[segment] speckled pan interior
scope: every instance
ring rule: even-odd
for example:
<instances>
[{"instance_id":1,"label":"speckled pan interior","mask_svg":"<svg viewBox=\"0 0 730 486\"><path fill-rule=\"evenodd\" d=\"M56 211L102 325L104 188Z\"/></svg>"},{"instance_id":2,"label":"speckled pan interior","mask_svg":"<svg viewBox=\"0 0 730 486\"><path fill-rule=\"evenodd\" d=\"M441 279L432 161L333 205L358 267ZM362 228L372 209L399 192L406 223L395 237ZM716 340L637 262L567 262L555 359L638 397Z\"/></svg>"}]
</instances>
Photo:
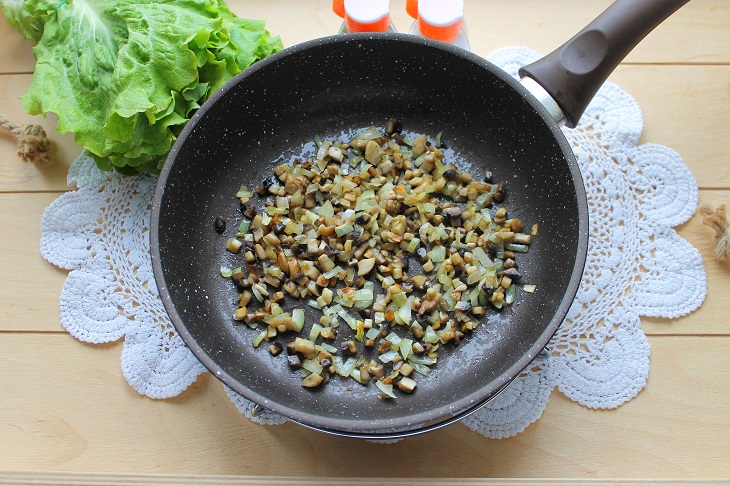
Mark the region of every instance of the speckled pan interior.
<instances>
[{"instance_id":1,"label":"speckled pan interior","mask_svg":"<svg viewBox=\"0 0 730 486\"><path fill-rule=\"evenodd\" d=\"M406 435L432 429L457 419L483 405L531 363L561 323L578 289L587 250L587 210L584 188L576 162L560 129L515 80L474 54L404 34L356 35L323 38L296 45L251 67L214 95L195 115L174 146L161 175L153 207L151 241L153 265L160 294L174 324L190 349L213 374L233 389L262 406L308 426L340 434L374 438ZM380 401L373 385L366 387L338 378L315 392L301 387L299 375L290 370L284 356L272 357L265 346L255 349L250 342L258 332L231 320L238 291L218 273L222 263L236 265L236 259L223 248L238 224L230 224L222 236L215 232L213 222L218 215L236 222L241 215L234 194L242 183L254 188L278 164L296 154L317 134L325 137L372 124L381 127L390 116L400 117L406 130L434 135L438 132L461 164L478 176L488 169L508 183L510 216L520 218L528 228L538 222L540 233L528 253L519 259L523 282L537 285L535 294L519 292L515 305L501 312L488 312L477 331L456 347L447 346L429 378L419 377L416 392L396 400ZM320 314L300 302L307 310L305 333Z\"/></svg>"}]
</instances>

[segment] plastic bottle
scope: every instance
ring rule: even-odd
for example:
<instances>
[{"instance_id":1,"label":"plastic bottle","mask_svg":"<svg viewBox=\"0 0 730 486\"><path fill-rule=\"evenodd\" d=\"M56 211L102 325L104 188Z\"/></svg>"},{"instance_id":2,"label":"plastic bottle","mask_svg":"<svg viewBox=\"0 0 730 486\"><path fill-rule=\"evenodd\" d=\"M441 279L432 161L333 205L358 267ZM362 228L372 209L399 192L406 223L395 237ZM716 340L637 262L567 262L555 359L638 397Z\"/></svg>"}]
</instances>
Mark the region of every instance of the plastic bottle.
<instances>
[{"instance_id":1,"label":"plastic bottle","mask_svg":"<svg viewBox=\"0 0 730 486\"><path fill-rule=\"evenodd\" d=\"M471 50L466 33L464 18L464 0L417 0L418 18L411 27L409 33L445 42L462 48L466 50Z\"/></svg>"},{"instance_id":2,"label":"plastic bottle","mask_svg":"<svg viewBox=\"0 0 730 486\"><path fill-rule=\"evenodd\" d=\"M410 27L408 31L409 34L419 34L418 29L418 0L406 0L405 10L408 15L414 20Z\"/></svg>"},{"instance_id":3,"label":"plastic bottle","mask_svg":"<svg viewBox=\"0 0 730 486\"><path fill-rule=\"evenodd\" d=\"M339 31L340 34L359 32L398 32L390 19L390 13L389 0L333 0L333 11L338 15L343 14L344 21Z\"/></svg>"},{"instance_id":4,"label":"plastic bottle","mask_svg":"<svg viewBox=\"0 0 730 486\"><path fill-rule=\"evenodd\" d=\"M417 23L418 15L418 0L406 0L406 4L405 8L408 15L414 19Z\"/></svg>"},{"instance_id":5,"label":"plastic bottle","mask_svg":"<svg viewBox=\"0 0 730 486\"><path fill-rule=\"evenodd\" d=\"M345 15L344 4L344 0L333 0L332 5L332 9L335 14L340 17L344 19Z\"/></svg>"}]
</instances>

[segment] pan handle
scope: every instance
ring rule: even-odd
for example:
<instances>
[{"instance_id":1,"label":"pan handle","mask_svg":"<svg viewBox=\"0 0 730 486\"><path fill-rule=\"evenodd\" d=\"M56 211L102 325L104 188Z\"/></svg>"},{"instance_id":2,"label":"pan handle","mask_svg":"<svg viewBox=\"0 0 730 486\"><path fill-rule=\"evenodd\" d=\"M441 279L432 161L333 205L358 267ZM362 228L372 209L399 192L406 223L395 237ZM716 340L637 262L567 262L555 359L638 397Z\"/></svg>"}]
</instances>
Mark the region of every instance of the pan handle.
<instances>
[{"instance_id":1,"label":"pan handle","mask_svg":"<svg viewBox=\"0 0 730 486\"><path fill-rule=\"evenodd\" d=\"M563 112L567 126L571 128L575 127L586 108L598 90L617 66L634 47L657 26L690 0L617 0L592 22L572 38L556 50L539 60L520 69L520 77L530 78L545 90ZM524 79L522 84L531 85L530 80ZM526 87L535 93L534 88Z\"/></svg>"}]
</instances>

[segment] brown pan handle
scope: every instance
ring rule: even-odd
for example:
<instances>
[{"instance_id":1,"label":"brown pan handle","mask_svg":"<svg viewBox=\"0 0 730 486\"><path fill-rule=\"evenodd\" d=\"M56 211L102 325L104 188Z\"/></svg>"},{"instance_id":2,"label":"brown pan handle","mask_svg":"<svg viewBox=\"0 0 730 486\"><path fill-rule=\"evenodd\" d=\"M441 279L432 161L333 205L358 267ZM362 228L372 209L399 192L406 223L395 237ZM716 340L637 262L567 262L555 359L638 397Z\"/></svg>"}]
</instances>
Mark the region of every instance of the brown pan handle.
<instances>
[{"instance_id":1,"label":"brown pan handle","mask_svg":"<svg viewBox=\"0 0 730 486\"><path fill-rule=\"evenodd\" d=\"M566 125L571 128L576 126L586 108L598 90L612 72L631 50L650 32L689 0L618 0L581 31L556 50L539 60L520 69L520 76L532 78L548 93L559 106L566 118Z\"/></svg>"}]
</instances>

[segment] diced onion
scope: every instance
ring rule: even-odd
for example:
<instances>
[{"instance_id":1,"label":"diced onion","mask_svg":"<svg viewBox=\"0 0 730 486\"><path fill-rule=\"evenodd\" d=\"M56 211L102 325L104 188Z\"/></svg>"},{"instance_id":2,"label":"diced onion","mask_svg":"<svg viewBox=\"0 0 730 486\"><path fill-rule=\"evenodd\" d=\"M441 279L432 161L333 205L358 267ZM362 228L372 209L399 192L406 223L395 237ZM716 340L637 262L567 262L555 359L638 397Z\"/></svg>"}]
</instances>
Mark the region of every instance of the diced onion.
<instances>
[{"instance_id":1,"label":"diced onion","mask_svg":"<svg viewBox=\"0 0 730 486\"><path fill-rule=\"evenodd\" d=\"M431 250L428 254L429 258L435 263L439 263L444 261L446 254L445 247L441 245L438 245Z\"/></svg>"},{"instance_id":2,"label":"diced onion","mask_svg":"<svg viewBox=\"0 0 730 486\"><path fill-rule=\"evenodd\" d=\"M505 245L505 249L510 250L516 252L524 253L529 251L529 247L528 245L513 243Z\"/></svg>"},{"instance_id":3,"label":"diced onion","mask_svg":"<svg viewBox=\"0 0 730 486\"><path fill-rule=\"evenodd\" d=\"M313 324L309 334L309 340L313 341L313 342L317 340L323 327L316 323L314 324Z\"/></svg>"},{"instance_id":4,"label":"diced onion","mask_svg":"<svg viewBox=\"0 0 730 486\"><path fill-rule=\"evenodd\" d=\"M399 352L397 351L390 351L379 356L379 360L384 363L389 363L395 359L399 356Z\"/></svg>"},{"instance_id":5,"label":"diced onion","mask_svg":"<svg viewBox=\"0 0 730 486\"><path fill-rule=\"evenodd\" d=\"M379 138L382 136L375 126L370 126L369 128L357 134L355 138L362 140L371 140Z\"/></svg>"},{"instance_id":6,"label":"diced onion","mask_svg":"<svg viewBox=\"0 0 730 486\"><path fill-rule=\"evenodd\" d=\"M424 338L423 337L424 342L435 344L439 341L439 337L431 326L427 326L425 331Z\"/></svg>"},{"instance_id":7,"label":"diced onion","mask_svg":"<svg viewBox=\"0 0 730 486\"><path fill-rule=\"evenodd\" d=\"M334 355L338 350L337 348L331 345L326 343L323 343L315 346L315 349L322 350L332 355Z\"/></svg>"},{"instance_id":8,"label":"diced onion","mask_svg":"<svg viewBox=\"0 0 730 486\"><path fill-rule=\"evenodd\" d=\"M357 362L357 358L348 358L341 366L337 368L336 372L340 375L344 377L349 377L355 368Z\"/></svg>"},{"instance_id":9,"label":"diced onion","mask_svg":"<svg viewBox=\"0 0 730 486\"><path fill-rule=\"evenodd\" d=\"M366 332L365 337L368 339L373 339L377 338L380 333L379 329L375 327L372 327Z\"/></svg>"},{"instance_id":10,"label":"diced onion","mask_svg":"<svg viewBox=\"0 0 730 486\"><path fill-rule=\"evenodd\" d=\"M514 302L516 286L513 284L508 287L505 292L504 303L508 305L510 305Z\"/></svg>"},{"instance_id":11,"label":"diced onion","mask_svg":"<svg viewBox=\"0 0 730 486\"><path fill-rule=\"evenodd\" d=\"M253 339L252 343L254 347L258 347L261 343L266 337L268 333L268 330L264 330Z\"/></svg>"},{"instance_id":12,"label":"diced onion","mask_svg":"<svg viewBox=\"0 0 730 486\"><path fill-rule=\"evenodd\" d=\"M245 186L246 185L241 185L238 191L235 195L235 197L239 198L246 197L251 197L254 193Z\"/></svg>"},{"instance_id":13,"label":"diced onion","mask_svg":"<svg viewBox=\"0 0 730 486\"><path fill-rule=\"evenodd\" d=\"M334 210L332 204L328 199L320 208L315 211L318 215L325 218L329 218L334 216Z\"/></svg>"},{"instance_id":14,"label":"diced onion","mask_svg":"<svg viewBox=\"0 0 730 486\"><path fill-rule=\"evenodd\" d=\"M299 332L303 329L305 317L303 309L292 309L292 324L295 331Z\"/></svg>"},{"instance_id":15,"label":"diced onion","mask_svg":"<svg viewBox=\"0 0 730 486\"><path fill-rule=\"evenodd\" d=\"M414 364L427 365L427 366L436 364L437 360L423 356L423 357L415 355L409 355L411 356L407 359L409 363Z\"/></svg>"},{"instance_id":16,"label":"diced onion","mask_svg":"<svg viewBox=\"0 0 730 486\"><path fill-rule=\"evenodd\" d=\"M412 303L415 299L415 295L407 298L407 300L399 309L396 315L398 320L400 324L407 325L411 322L411 311Z\"/></svg>"},{"instance_id":17,"label":"diced onion","mask_svg":"<svg viewBox=\"0 0 730 486\"><path fill-rule=\"evenodd\" d=\"M390 398L397 398L393 391L393 385L391 384L386 384L379 380L378 379L375 383L378 388L382 391L384 395Z\"/></svg>"},{"instance_id":18,"label":"diced onion","mask_svg":"<svg viewBox=\"0 0 730 486\"><path fill-rule=\"evenodd\" d=\"M415 371L424 376L427 377L429 376L431 371L429 367L419 363L413 363L412 361L411 365L414 369Z\"/></svg>"},{"instance_id":19,"label":"diced onion","mask_svg":"<svg viewBox=\"0 0 730 486\"><path fill-rule=\"evenodd\" d=\"M356 330L357 330L357 321L351 316L342 308L341 309L338 313L338 316L342 318L348 325L351 329Z\"/></svg>"},{"instance_id":20,"label":"diced onion","mask_svg":"<svg viewBox=\"0 0 730 486\"><path fill-rule=\"evenodd\" d=\"M250 227L251 221L247 219L242 219L241 223L239 225L239 232L244 234L248 232Z\"/></svg>"},{"instance_id":21,"label":"diced onion","mask_svg":"<svg viewBox=\"0 0 730 486\"><path fill-rule=\"evenodd\" d=\"M392 332L386 336L385 340L389 341L394 346L398 347L400 344L402 340L403 339L394 332Z\"/></svg>"},{"instance_id":22,"label":"diced onion","mask_svg":"<svg viewBox=\"0 0 730 486\"><path fill-rule=\"evenodd\" d=\"M303 368L313 373L322 374L323 368L320 363L317 359L305 359L302 363L302 368Z\"/></svg>"},{"instance_id":23,"label":"diced onion","mask_svg":"<svg viewBox=\"0 0 730 486\"><path fill-rule=\"evenodd\" d=\"M411 355L413 342L411 339L402 339L399 346L399 350L403 358L406 359Z\"/></svg>"}]
</instances>

